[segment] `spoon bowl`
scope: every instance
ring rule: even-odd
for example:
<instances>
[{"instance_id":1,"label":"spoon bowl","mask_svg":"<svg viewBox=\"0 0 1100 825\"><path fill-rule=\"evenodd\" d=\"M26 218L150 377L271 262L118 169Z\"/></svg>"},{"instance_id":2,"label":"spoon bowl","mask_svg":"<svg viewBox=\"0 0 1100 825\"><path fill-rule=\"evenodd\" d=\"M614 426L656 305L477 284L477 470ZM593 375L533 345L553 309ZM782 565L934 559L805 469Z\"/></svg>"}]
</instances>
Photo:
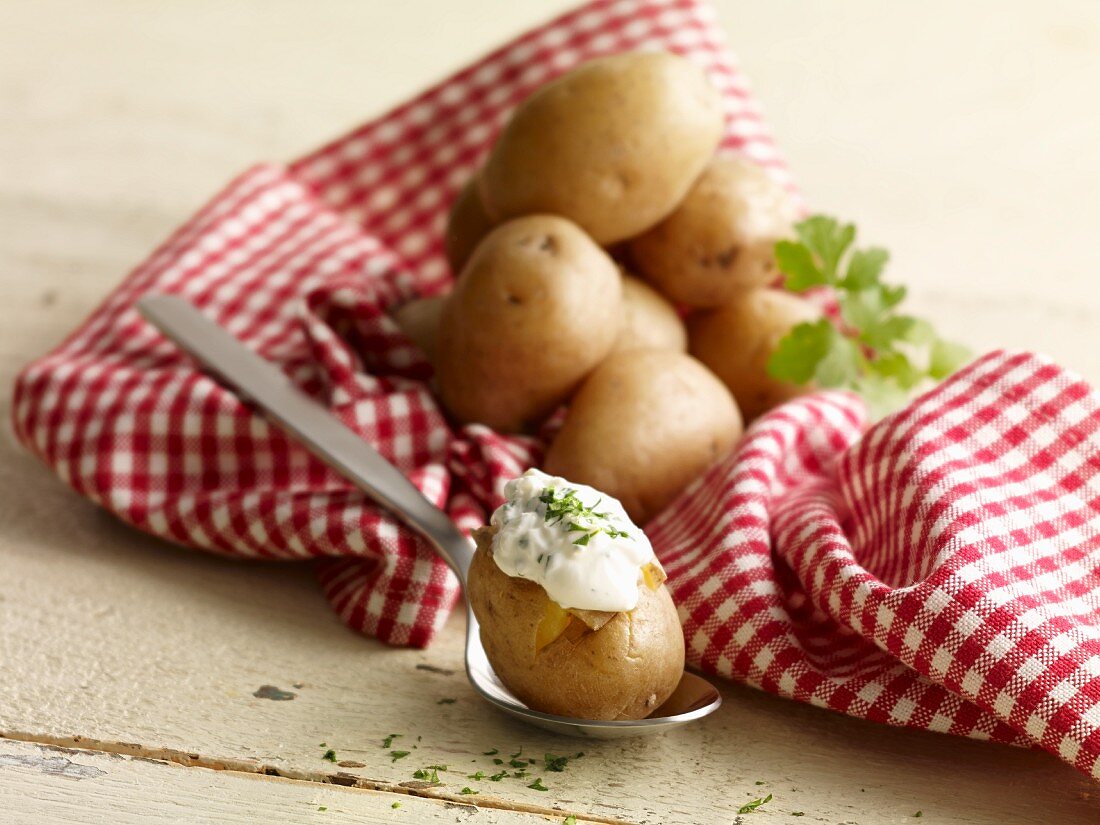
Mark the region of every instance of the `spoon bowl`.
<instances>
[{"instance_id":1,"label":"spoon bowl","mask_svg":"<svg viewBox=\"0 0 1100 825\"><path fill-rule=\"evenodd\" d=\"M169 295L149 295L138 301L137 307L145 319L207 369L252 402L254 406L308 450L423 537L452 568L465 588L474 549L472 542L393 465L316 401L300 391L281 370L252 352L234 336L210 320L183 298ZM721 705L720 693L704 678L685 672L676 689L666 702L645 719L614 721L581 719L538 712L524 705L504 686L491 667L481 642L478 624L467 602L466 671L473 688L486 700L503 711L532 724L561 734L604 739L628 737L659 732L705 717Z\"/></svg>"}]
</instances>

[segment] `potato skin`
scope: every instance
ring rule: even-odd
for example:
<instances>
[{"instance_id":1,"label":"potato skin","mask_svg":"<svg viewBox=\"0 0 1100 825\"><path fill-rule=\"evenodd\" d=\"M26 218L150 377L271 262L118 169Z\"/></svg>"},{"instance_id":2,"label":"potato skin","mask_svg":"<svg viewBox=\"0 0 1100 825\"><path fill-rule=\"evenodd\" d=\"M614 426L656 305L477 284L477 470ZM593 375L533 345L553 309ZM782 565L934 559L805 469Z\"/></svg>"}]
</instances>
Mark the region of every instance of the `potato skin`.
<instances>
[{"instance_id":1,"label":"potato skin","mask_svg":"<svg viewBox=\"0 0 1100 825\"><path fill-rule=\"evenodd\" d=\"M774 242L792 234L793 223L797 218L797 207L790 195L756 164L744 158L720 157L711 161L674 212L629 244L631 259L642 276L671 300L695 307L714 307L729 301L739 290L770 285L779 274L774 258Z\"/></svg>"},{"instance_id":2,"label":"potato skin","mask_svg":"<svg viewBox=\"0 0 1100 825\"><path fill-rule=\"evenodd\" d=\"M448 295L437 295L430 297L414 299L402 305L392 312L392 316L405 334L409 338L421 349L430 362L434 362L436 337L443 309Z\"/></svg>"},{"instance_id":3,"label":"potato skin","mask_svg":"<svg viewBox=\"0 0 1100 825\"><path fill-rule=\"evenodd\" d=\"M485 211L479 191L476 174L463 187L459 192L450 211L444 238L445 255L453 273L457 278L477 245L496 224Z\"/></svg>"},{"instance_id":4,"label":"potato skin","mask_svg":"<svg viewBox=\"0 0 1100 825\"><path fill-rule=\"evenodd\" d=\"M641 584L638 606L632 611L618 613L598 631L585 633L575 643L563 635L536 654L534 637L549 600L545 590L534 582L506 575L496 564L482 530L468 576L467 594L479 623L481 640L493 669L510 691L534 710L577 718L607 720L641 719L650 714L669 697L682 678L685 652L682 629L666 584L654 591Z\"/></svg>"},{"instance_id":5,"label":"potato skin","mask_svg":"<svg viewBox=\"0 0 1100 825\"><path fill-rule=\"evenodd\" d=\"M622 300L623 320L621 330L612 351L618 352L634 349L666 349L683 352L687 349L687 337L685 327L674 307L654 289L638 279L624 273L622 280Z\"/></svg>"},{"instance_id":6,"label":"potato skin","mask_svg":"<svg viewBox=\"0 0 1100 825\"><path fill-rule=\"evenodd\" d=\"M732 301L716 309L695 314L688 321L689 351L710 368L732 392L748 422L770 409L807 392L807 388L772 379L767 373L766 366L779 341L793 326L805 321L815 321L821 317L820 309L791 293L778 289L754 289L738 294Z\"/></svg>"},{"instance_id":7,"label":"potato skin","mask_svg":"<svg viewBox=\"0 0 1100 825\"><path fill-rule=\"evenodd\" d=\"M478 245L443 310L436 346L436 377L441 401L459 422L479 422L502 432L520 432L537 424L569 396L590 370L606 356L617 338L621 321L621 279L616 265L574 223L556 216L527 216L498 226Z\"/></svg>"},{"instance_id":8,"label":"potato skin","mask_svg":"<svg viewBox=\"0 0 1100 825\"><path fill-rule=\"evenodd\" d=\"M481 176L481 191L488 213L497 219L542 212L562 215L576 222L598 243L604 246L640 233L672 211L713 154L722 133L724 118L720 95L699 68L683 58L664 52L629 52L589 61L539 89L516 109L492 151Z\"/></svg>"},{"instance_id":9,"label":"potato skin","mask_svg":"<svg viewBox=\"0 0 1100 825\"><path fill-rule=\"evenodd\" d=\"M645 523L673 500L688 483L729 452L743 431L741 415L730 393L710 371L689 355L666 350L639 350L612 354L587 379L575 396L561 428L549 448L542 467L546 472L595 487L620 500L629 515L637 523Z\"/></svg>"}]
</instances>

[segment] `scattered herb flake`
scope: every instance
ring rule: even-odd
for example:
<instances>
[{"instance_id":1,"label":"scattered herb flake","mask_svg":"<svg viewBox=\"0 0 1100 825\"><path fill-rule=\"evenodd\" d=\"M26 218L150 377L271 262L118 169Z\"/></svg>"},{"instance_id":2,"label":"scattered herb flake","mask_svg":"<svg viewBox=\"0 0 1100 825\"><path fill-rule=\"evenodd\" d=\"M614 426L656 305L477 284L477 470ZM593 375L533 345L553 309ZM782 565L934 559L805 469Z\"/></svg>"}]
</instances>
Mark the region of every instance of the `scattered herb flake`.
<instances>
[{"instance_id":1,"label":"scattered herb flake","mask_svg":"<svg viewBox=\"0 0 1100 825\"><path fill-rule=\"evenodd\" d=\"M327 743L325 742L321 742L318 747L325 748L327 748Z\"/></svg>"},{"instance_id":2,"label":"scattered herb flake","mask_svg":"<svg viewBox=\"0 0 1100 825\"><path fill-rule=\"evenodd\" d=\"M508 776L508 771L503 771L488 777L489 781L498 782L502 780Z\"/></svg>"},{"instance_id":3,"label":"scattered herb flake","mask_svg":"<svg viewBox=\"0 0 1100 825\"><path fill-rule=\"evenodd\" d=\"M397 801L396 801L391 804L391 808L393 809L397 809L401 807L401 803Z\"/></svg>"},{"instance_id":4,"label":"scattered herb flake","mask_svg":"<svg viewBox=\"0 0 1100 825\"><path fill-rule=\"evenodd\" d=\"M432 765L427 765L428 769L435 770L447 771L450 767L446 764L434 764Z\"/></svg>"},{"instance_id":5,"label":"scattered herb flake","mask_svg":"<svg viewBox=\"0 0 1100 825\"><path fill-rule=\"evenodd\" d=\"M598 512L594 509L599 503L592 507L585 506L573 488L547 488L538 499L546 506L545 521L551 525L566 522L565 527L568 533L578 532L582 534L571 543L578 546L586 546L592 538L602 532L613 538L629 538L629 533L616 528L610 523L611 515L605 512Z\"/></svg>"},{"instance_id":6,"label":"scattered herb flake","mask_svg":"<svg viewBox=\"0 0 1100 825\"><path fill-rule=\"evenodd\" d=\"M467 786L461 789L460 794L465 795L472 795L477 794L480 792L471 788Z\"/></svg>"},{"instance_id":7,"label":"scattered herb flake","mask_svg":"<svg viewBox=\"0 0 1100 825\"><path fill-rule=\"evenodd\" d=\"M382 748L388 749L392 747L393 741L397 738L401 738L403 735L394 733L388 735L383 741Z\"/></svg>"},{"instance_id":8,"label":"scattered herb flake","mask_svg":"<svg viewBox=\"0 0 1100 825\"><path fill-rule=\"evenodd\" d=\"M437 771L434 767L417 769L413 774L413 778L415 779L427 781L436 784L441 784Z\"/></svg>"},{"instance_id":9,"label":"scattered herb flake","mask_svg":"<svg viewBox=\"0 0 1100 825\"><path fill-rule=\"evenodd\" d=\"M499 753L498 749L495 748L489 751L483 752L483 755L488 756L494 756Z\"/></svg>"},{"instance_id":10,"label":"scattered herb flake","mask_svg":"<svg viewBox=\"0 0 1100 825\"><path fill-rule=\"evenodd\" d=\"M569 761L570 757L566 756L558 756L548 753L544 755L545 770L552 772L563 772Z\"/></svg>"},{"instance_id":11,"label":"scattered herb flake","mask_svg":"<svg viewBox=\"0 0 1100 825\"><path fill-rule=\"evenodd\" d=\"M321 759L336 763L337 759L335 751L333 749L328 749L323 755Z\"/></svg>"},{"instance_id":12,"label":"scattered herb flake","mask_svg":"<svg viewBox=\"0 0 1100 825\"><path fill-rule=\"evenodd\" d=\"M920 809L913 814L913 818L919 818L923 817L923 813Z\"/></svg>"},{"instance_id":13,"label":"scattered herb flake","mask_svg":"<svg viewBox=\"0 0 1100 825\"><path fill-rule=\"evenodd\" d=\"M773 799L773 795L769 794L765 797L756 799L744 805L738 810L738 814L746 814L754 812L763 805L769 802Z\"/></svg>"},{"instance_id":14,"label":"scattered herb flake","mask_svg":"<svg viewBox=\"0 0 1100 825\"><path fill-rule=\"evenodd\" d=\"M495 758L492 760L494 764L499 766L504 764L504 760L500 758Z\"/></svg>"},{"instance_id":15,"label":"scattered herb flake","mask_svg":"<svg viewBox=\"0 0 1100 825\"><path fill-rule=\"evenodd\" d=\"M327 811L327 807L325 806L318 806L317 810L322 812Z\"/></svg>"},{"instance_id":16,"label":"scattered herb flake","mask_svg":"<svg viewBox=\"0 0 1100 825\"><path fill-rule=\"evenodd\" d=\"M529 772L525 770L520 770L513 773L513 777L518 778L525 778L529 776Z\"/></svg>"},{"instance_id":17,"label":"scattered herb flake","mask_svg":"<svg viewBox=\"0 0 1100 825\"><path fill-rule=\"evenodd\" d=\"M800 817L805 815L805 813L801 811L793 811L795 812L791 812L791 816Z\"/></svg>"},{"instance_id":18,"label":"scattered herb flake","mask_svg":"<svg viewBox=\"0 0 1100 825\"><path fill-rule=\"evenodd\" d=\"M399 759L407 757L411 753L408 751L394 750L390 752L391 762L395 762Z\"/></svg>"},{"instance_id":19,"label":"scattered herb flake","mask_svg":"<svg viewBox=\"0 0 1100 825\"><path fill-rule=\"evenodd\" d=\"M437 701L437 705L448 705L456 703L457 700L453 698L442 698Z\"/></svg>"},{"instance_id":20,"label":"scattered herb flake","mask_svg":"<svg viewBox=\"0 0 1100 825\"><path fill-rule=\"evenodd\" d=\"M536 779L533 783L531 783L526 787L540 791L547 791L550 789L545 786L542 783L541 777Z\"/></svg>"},{"instance_id":21,"label":"scattered herb flake","mask_svg":"<svg viewBox=\"0 0 1100 825\"><path fill-rule=\"evenodd\" d=\"M525 768L528 764L527 760L523 760L517 759L513 757L508 763L510 767L516 769Z\"/></svg>"},{"instance_id":22,"label":"scattered herb flake","mask_svg":"<svg viewBox=\"0 0 1100 825\"><path fill-rule=\"evenodd\" d=\"M758 780L753 783L758 786L761 786L766 784L764 781Z\"/></svg>"},{"instance_id":23,"label":"scattered herb flake","mask_svg":"<svg viewBox=\"0 0 1100 825\"><path fill-rule=\"evenodd\" d=\"M577 820L575 815L569 815L563 820L562 825L577 825Z\"/></svg>"}]
</instances>

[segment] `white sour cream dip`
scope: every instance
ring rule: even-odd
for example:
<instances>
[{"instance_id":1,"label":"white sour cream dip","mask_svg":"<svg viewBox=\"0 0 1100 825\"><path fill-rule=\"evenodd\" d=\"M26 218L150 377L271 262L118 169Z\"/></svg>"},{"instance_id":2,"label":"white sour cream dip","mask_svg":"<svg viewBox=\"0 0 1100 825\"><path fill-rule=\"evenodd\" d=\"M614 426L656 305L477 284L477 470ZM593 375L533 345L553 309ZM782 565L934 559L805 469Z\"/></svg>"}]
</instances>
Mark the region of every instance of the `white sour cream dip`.
<instances>
[{"instance_id":1,"label":"white sour cream dip","mask_svg":"<svg viewBox=\"0 0 1100 825\"><path fill-rule=\"evenodd\" d=\"M493 559L505 574L530 580L542 586L552 600L564 608L606 611L630 611L637 605L643 565L658 564L650 543L641 529L634 525L618 500L586 485L575 484L532 468L506 484L504 492L508 500L493 513L490 523L497 529L492 542Z\"/></svg>"}]
</instances>

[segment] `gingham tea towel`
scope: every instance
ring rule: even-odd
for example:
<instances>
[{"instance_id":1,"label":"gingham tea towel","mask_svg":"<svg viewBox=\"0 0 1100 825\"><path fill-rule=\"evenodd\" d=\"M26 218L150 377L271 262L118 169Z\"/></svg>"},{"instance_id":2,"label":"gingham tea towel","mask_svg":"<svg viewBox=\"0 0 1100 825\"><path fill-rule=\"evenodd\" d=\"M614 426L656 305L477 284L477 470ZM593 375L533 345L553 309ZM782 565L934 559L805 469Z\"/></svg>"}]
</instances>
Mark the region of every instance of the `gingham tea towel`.
<instances>
[{"instance_id":1,"label":"gingham tea towel","mask_svg":"<svg viewBox=\"0 0 1100 825\"><path fill-rule=\"evenodd\" d=\"M447 567L413 536L242 404L142 321L132 307L139 295L154 291L182 294L285 371L390 459L464 528L473 528L499 501L503 482L540 459L541 440L496 434L483 427L450 428L427 387L431 368L386 312L415 294L431 294L449 281L439 242L449 200L477 166L510 108L543 82L587 58L628 49L665 47L699 62L724 94L728 118L724 149L743 152L788 184L786 173L707 6L693 0L595 2L533 31L408 103L289 167L261 166L242 176L157 250L57 349L27 367L17 381L13 414L19 438L79 492L140 528L186 545L243 557L315 559L326 595L345 623L392 644L426 646L455 603L458 588ZM861 437L863 408L849 395L821 395L792 404L758 422L735 453L697 482L649 527L681 609L692 664L778 693L870 719L1047 748L1093 775L1098 751L1097 558L1100 529L1096 400L1083 384L1034 356L993 354Z\"/></svg>"}]
</instances>

